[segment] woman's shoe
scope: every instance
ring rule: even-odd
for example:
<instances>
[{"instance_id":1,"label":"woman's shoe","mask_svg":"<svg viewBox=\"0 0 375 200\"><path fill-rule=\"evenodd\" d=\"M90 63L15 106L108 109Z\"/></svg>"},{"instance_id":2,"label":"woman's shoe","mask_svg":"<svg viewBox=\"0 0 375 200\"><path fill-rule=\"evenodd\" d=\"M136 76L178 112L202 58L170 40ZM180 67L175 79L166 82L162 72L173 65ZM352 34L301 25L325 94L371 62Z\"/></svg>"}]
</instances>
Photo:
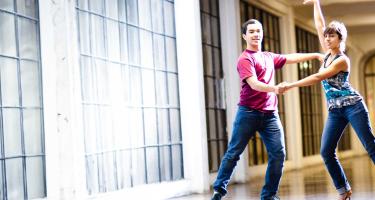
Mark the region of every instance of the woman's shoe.
<instances>
[{"instance_id":1,"label":"woman's shoe","mask_svg":"<svg viewBox=\"0 0 375 200\"><path fill-rule=\"evenodd\" d=\"M340 194L339 199L340 200L350 200L351 199L352 191L353 190L349 190L349 191L344 192L346 193Z\"/></svg>"}]
</instances>

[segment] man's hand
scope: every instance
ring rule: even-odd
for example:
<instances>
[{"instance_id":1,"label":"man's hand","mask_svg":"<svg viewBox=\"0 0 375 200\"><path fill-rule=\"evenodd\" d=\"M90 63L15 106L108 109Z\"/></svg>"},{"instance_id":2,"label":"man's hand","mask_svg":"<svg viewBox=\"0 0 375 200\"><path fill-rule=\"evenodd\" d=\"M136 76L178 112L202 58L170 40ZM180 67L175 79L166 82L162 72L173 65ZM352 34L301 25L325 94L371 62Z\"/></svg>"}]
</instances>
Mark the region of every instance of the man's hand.
<instances>
[{"instance_id":1,"label":"man's hand","mask_svg":"<svg viewBox=\"0 0 375 200\"><path fill-rule=\"evenodd\" d=\"M283 94L287 91L292 88L290 83L286 82L281 82L283 83L280 83L276 86L277 90L276 94Z\"/></svg>"}]
</instances>

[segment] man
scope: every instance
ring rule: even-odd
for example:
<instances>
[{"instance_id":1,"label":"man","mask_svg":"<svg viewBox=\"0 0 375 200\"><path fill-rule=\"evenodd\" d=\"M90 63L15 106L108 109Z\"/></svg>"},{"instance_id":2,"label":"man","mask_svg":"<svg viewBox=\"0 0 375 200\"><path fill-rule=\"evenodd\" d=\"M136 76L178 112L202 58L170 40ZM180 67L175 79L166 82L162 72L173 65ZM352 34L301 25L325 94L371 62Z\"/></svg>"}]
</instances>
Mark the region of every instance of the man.
<instances>
[{"instance_id":1,"label":"man","mask_svg":"<svg viewBox=\"0 0 375 200\"><path fill-rule=\"evenodd\" d=\"M265 184L260 195L262 200L275 200L280 198L276 196L281 178L286 153L285 152L284 134L277 110L277 98L276 94L282 93L286 89L281 85L275 85L274 80L275 69L281 69L285 63L288 64L300 62L313 59L322 59L323 55L318 53L294 54L282 55L269 52L261 52L261 46L263 35L262 23L254 19L250 19L242 25L242 36L247 45L246 50L239 56L237 67L241 81L241 89L239 106L234 123L233 131L229 145L221 163L216 180L213 185L214 193L211 200L220 200L227 192L227 186L236 164L245 148L250 138L254 136L256 131L258 131L266 147L268 154L268 164L265 179Z\"/></svg>"}]
</instances>

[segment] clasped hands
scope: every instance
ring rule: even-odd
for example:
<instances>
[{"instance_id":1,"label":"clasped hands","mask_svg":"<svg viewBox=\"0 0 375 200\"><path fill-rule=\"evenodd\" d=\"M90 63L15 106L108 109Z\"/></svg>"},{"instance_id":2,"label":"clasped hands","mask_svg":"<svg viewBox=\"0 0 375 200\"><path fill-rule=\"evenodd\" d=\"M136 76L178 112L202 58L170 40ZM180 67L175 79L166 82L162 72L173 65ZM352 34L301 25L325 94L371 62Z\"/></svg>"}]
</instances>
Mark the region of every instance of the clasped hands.
<instances>
[{"instance_id":1,"label":"clasped hands","mask_svg":"<svg viewBox=\"0 0 375 200\"><path fill-rule=\"evenodd\" d=\"M287 82L283 82L279 83L279 84L274 87L276 87L275 92L277 94L282 94L286 92L287 91L292 88L291 83Z\"/></svg>"}]
</instances>

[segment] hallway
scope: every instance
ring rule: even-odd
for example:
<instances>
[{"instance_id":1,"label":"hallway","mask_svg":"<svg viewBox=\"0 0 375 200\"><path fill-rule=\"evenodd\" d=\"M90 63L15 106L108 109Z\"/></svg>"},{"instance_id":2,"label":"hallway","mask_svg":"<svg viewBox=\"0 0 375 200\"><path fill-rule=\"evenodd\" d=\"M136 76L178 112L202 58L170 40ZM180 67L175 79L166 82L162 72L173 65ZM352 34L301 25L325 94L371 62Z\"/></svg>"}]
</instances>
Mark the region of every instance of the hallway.
<instances>
[{"instance_id":1,"label":"hallway","mask_svg":"<svg viewBox=\"0 0 375 200\"><path fill-rule=\"evenodd\" d=\"M289 171L284 173L280 186L279 195L282 200L324 200L337 199L337 194L328 174L323 165L318 165L301 170ZM356 157L358 158L353 157L342 161L344 169L353 189L352 200L366 200L375 199L375 167L371 162L368 156ZM263 182L263 177L261 178L256 178L245 184L237 184L229 186L229 193L224 199L240 200L255 199L259 199L259 195ZM172 199L175 200L209 200L212 192L200 195L193 195Z\"/></svg>"}]
</instances>

